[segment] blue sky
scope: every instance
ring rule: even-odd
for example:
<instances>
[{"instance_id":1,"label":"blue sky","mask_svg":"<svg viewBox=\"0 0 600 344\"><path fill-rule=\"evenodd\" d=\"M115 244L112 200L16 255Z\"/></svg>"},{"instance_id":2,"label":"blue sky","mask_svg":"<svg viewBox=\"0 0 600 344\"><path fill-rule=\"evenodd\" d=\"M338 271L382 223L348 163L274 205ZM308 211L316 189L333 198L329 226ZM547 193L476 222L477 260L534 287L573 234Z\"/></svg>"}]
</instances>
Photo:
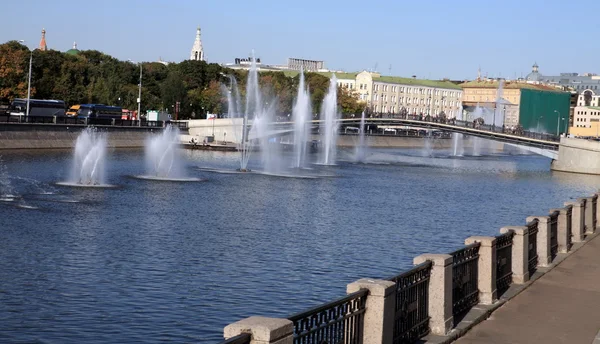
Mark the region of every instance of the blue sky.
<instances>
[{"instance_id":1,"label":"blue sky","mask_svg":"<svg viewBox=\"0 0 600 344\"><path fill-rule=\"evenodd\" d=\"M490 76L514 77L527 74L536 60L540 67L540 73L554 75L560 72L600 72L600 47L595 38L600 1L582 0L573 3L557 0L451 0L409 1L303 0L297 1L275 0L164 0L79 1L71 0L24 0L3 2L0 24L0 42L25 39L29 47L38 46L41 28L46 28L49 48L66 51L76 40L80 49L97 49L123 60L156 61L160 56L164 60L177 62L189 57L197 25L201 26L205 54L208 61L221 63L232 62L235 57L245 57L254 49L264 63L285 64L288 56L324 60L327 68L354 71L377 68L383 75L391 75L433 78L473 79L479 66Z\"/></svg>"}]
</instances>

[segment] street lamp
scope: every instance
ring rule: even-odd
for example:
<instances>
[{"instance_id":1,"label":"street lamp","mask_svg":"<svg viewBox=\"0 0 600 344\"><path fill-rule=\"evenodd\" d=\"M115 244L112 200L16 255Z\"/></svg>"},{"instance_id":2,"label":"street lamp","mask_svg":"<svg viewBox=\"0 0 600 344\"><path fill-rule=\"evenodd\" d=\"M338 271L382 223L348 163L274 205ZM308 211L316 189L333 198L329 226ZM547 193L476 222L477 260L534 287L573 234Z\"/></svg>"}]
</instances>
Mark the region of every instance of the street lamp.
<instances>
[{"instance_id":1,"label":"street lamp","mask_svg":"<svg viewBox=\"0 0 600 344\"><path fill-rule=\"evenodd\" d=\"M558 110L554 110L554 112L558 114L557 121L557 131L556 135L558 136L560 135L559 131L560 123L561 116L559 111Z\"/></svg>"},{"instance_id":2,"label":"street lamp","mask_svg":"<svg viewBox=\"0 0 600 344\"><path fill-rule=\"evenodd\" d=\"M32 66L32 58L33 50L31 50L30 53L29 67L28 76L28 88L27 97L26 108L26 112L25 117L26 115L26 122L29 115L30 107L30 100L31 86ZM25 41L26 40L19 40L18 42L24 45Z\"/></svg>"},{"instance_id":3,"label":"street lamp","mask_svg":"<svg viewBox=\"0 0 600 344\"><path fill-rule=\"evenodd\" d=\"M138 100L137 98L138 108L137 118L138 120L138 126L141 126L141 102L142 82L142 62L140 62L139 64L140 70L139 83ZM128 61L135 64L136 62L129 59Z\"/></svg>"}]
</instances>

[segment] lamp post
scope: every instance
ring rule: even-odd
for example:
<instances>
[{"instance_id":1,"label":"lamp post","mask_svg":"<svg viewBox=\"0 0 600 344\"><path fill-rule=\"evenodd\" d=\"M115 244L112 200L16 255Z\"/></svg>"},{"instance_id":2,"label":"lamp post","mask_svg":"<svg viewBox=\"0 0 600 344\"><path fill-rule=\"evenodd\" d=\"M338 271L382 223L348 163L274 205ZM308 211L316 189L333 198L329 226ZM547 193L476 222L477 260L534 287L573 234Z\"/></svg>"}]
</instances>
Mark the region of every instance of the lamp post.
<instances>
[{"instance_id":1,"label":"lamp post","mask_svg":"<svg viewBox=\"0 0 600 344\"><path fill-rule=\"evenodd\" d=\"M28 78L28 90L27 94L26 111L26 115L25 113L26 119L27 119L29 115L30 107L30 96L31 86L32 68L32 64L33 50L31 50L30 53L29 65ZM18 42L22 44L23 44L27 41L24 40L19 40Z\"/></svg>"},{"instance_id":2,"label":"lamp post","mask_svg":"<svg viewBox=\"0 0 600 344\"><path fill-rule=\"evenodd\" d=\"M140 70L139 83L138 100L137 98L138 104L138 126L141 126L141 102L142 82L142 64L140 61Z\"/></svg>"},{"instance_id":3,"label":"lamp post","mask_svg":"<svg viewBox=\"0 0 600 344\"><path fill-rule=\"evenodd\" d=\"M560 122L561 116L559 111L558 110L554 110L555 114L556 112L558 116L557 117L557 130L556 135L558 136L560 135L559 130L560 126Z\"/></svg>"}]
</instances>

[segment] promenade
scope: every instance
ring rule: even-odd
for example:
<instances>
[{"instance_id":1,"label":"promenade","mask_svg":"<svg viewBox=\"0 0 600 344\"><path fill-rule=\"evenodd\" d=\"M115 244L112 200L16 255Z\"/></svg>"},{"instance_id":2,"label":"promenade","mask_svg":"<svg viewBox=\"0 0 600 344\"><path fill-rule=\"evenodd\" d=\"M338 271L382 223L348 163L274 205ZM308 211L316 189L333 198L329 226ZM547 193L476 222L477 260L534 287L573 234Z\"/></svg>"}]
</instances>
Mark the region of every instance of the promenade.
<instances>
[{"instance_id":1,"label":"promenade","mask_svg":"<svg viewBox=\"0 0 600 344\"><path fill-rule=\"evenodd\" d=\"M567 256L564 260L494 312L488 319L477 325L463 337L454 342L458 344L511 343L545 343L598 344L600 340L594 341L600 327L600 239L598 234L578 250Z\"/></svg>"}]
</instances>

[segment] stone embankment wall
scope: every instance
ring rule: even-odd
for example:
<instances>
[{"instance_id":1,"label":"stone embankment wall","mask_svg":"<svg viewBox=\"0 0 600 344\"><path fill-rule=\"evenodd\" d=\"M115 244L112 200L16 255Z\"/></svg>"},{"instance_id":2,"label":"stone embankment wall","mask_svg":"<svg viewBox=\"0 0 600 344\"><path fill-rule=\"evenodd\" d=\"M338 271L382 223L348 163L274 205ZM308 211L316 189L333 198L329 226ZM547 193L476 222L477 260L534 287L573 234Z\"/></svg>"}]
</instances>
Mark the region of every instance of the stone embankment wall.
<instances>
[{"instance_id":1,"label":"stone embankment wall","mask_svg":"<svg viewBox=\"0 0 600 344\"><path fill-rule=\"evenodd\" d=\"M552 170L558 171L578 173L589 174L600 174L600 142L596 141L564 137L561 140L558 155L558 159L553 161L551 166Z\"/></svg>"},{"instance_id":2,"label":"stone embankment wall","mask_svg":"<svg viewBox=\"0 0 600 344\"><path fill-rule=\"evenodd\" d=\"M72 149L78 136L85 126L62 126L50 124L31 125L8 124L6 125L0 125L0 150L7 149ZM107 126L105 127L98 127L98 130L107 132L108 146L116 148L130 148L143 147L147 136L153 133L161 132L162 128L114 127Z\"/></svg>"}]
</instances>

